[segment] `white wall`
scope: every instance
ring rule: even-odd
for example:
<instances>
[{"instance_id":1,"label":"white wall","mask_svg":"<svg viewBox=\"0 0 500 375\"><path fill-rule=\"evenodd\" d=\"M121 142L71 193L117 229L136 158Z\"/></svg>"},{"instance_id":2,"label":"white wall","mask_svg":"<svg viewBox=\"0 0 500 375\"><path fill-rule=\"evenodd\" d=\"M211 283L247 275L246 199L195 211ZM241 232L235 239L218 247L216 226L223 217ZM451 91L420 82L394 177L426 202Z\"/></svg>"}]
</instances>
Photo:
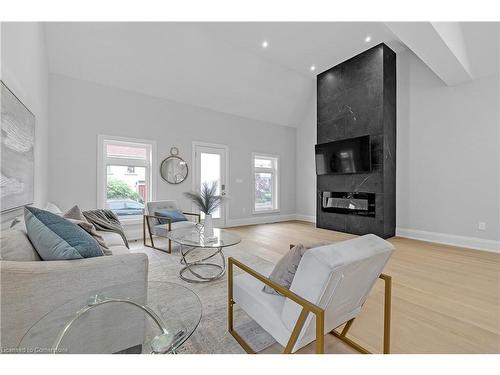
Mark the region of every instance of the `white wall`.
<instances>
[{"instance_id":1,"label":"white wall","mask_svg":"<svg viewBox=\"0 0 500 375\"><path fill-rule=\"evenodd\" d=\"M37 206L44 207L47 201L48 191L48 80L48 64L44 29L42 23L11 23L1 22L1 79L30 110L36 116L35 133L35 188L34 199ZM21 209L2 216L2 221L8 221L11 217L21 214Z\"/></svg>"},{"instance_id":2,"label":"white wall","mask_svg":"<svg viewBox=\"0 0 500 375\"><path fill-rule=\"evenodd\" d=\"M420 60L410 51L398 55L398 98L397 181L397 218L398 234L418 238L423 238L481 248L499 249L500 232L499 205L500 197L499 174L499 76L486 77L455 86L447 86ZM478 222L485 222L487 226L485 231L478 230Z\"/></svg>"},{"instance_id":3,"label":"white wall","mask_svg":"<svg viewBox=\"0 0 500 375\"><path fill-rule=\"evenodd\" d=\"M397 106L397 234L402 236L499 251L500 230L499 207L500 198L499 129L499 76L484 78L449 88L420 60L411 51L398 54L397 59L398 89ZM313 154L316 140L315 102L308 117L297 130L297 213L299 218L310 218L315 215L316 206L315 195L314 159ZM478 231L479 221L486 222L486 231Z\"/></svg>"},{"instance_id":4,"label":"white wall","mask_svg":"<svg viewBox=\"0 0 500 375\"><path fill-rule=\"evenodd\" d=\"M297 219L308 221L315 222L316 218L316 183L315 160L315 151L314 147L317 139L316 114L316 89L312 96L311 94L309 109L304 119L297 129L296 144L297 153L296 174L296 190L297 194L296 199Z\"/></svg>"},{"instance_id":5,"label":"white wall","mask_svg":"<svg viewBox=\"0 0 500 375\"><path fill-rule=\"evenodd\" d=\"M78 203L83 209L96 208L97 135L102 134L156 140L158 152L158 163L167 156L172 145L178 147L182 156L192 168L191 154L193 141L223 144L229 146L229 186L230 192L229 214L230 224L241 224L260 219L264 216L251 214L252 195L251 152L275 154L280 155L281 211L278 215L268 215L277 218L295 214L295 129L221 113L110 87L57 75L50 75L50 126L49 179L49 199L64 209ZM191 210L191 205L181 194L191 189L191 173L181 185L169 185L158 177L157 199L177 199L184 210Z\"/></svg>"}]
</instances>

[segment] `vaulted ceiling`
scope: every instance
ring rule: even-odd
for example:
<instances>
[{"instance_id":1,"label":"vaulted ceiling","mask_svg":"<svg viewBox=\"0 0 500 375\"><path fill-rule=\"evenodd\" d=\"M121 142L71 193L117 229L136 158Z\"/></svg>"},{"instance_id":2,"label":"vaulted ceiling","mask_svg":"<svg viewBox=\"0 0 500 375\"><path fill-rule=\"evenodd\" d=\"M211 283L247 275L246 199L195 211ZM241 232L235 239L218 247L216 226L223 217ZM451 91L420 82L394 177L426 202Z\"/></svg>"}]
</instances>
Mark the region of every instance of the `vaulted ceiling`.
<instances>
[{"instance_id":1,"label":"vaulted ceiling","mask_svg":"<svg viewBox=\"0 0 500 375\"><path fill-rule=\"evenodd\" d=\"M398 53L409 47L447 84L456 84L472 78L498 71L498 24L457 24L449 25L425 23L391 24L363 22L295 23L264 23L260 22L234 23L46 23L46 31L50 72L55 73L227 113L287 126L297 126L303 120L315 89L315 75L383 41ZM268 42L268 48L261 47L264 40ZM311 64L316 67L315 71L310 70ZM434 44L428 48L426 42Z\"/></svg>"}]
</instances>

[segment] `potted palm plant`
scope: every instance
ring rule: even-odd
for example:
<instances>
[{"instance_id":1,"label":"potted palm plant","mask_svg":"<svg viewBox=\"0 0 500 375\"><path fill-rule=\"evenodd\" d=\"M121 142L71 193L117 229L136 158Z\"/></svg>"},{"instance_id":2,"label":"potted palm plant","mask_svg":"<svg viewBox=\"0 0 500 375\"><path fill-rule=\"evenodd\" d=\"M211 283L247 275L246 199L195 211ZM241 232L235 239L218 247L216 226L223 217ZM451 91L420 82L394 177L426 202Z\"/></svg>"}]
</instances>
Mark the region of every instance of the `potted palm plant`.
<instances>
[{"instance_id":1,"label":"potted palm plant","mask_svg":"<svg viewBox=\"0 0 500 375\"><path fill-rule=\"evenodd\" d=\"M211 183L203 183L199 192L185 192L184 195L192 201L196 205L199 210L205 214L204 223L204 234L207 239L214 239L213 222L212 213L219 207L220 207L225 197L217 194L217 189L218 185L215 181Z\"/></svg>"}]
</instances>

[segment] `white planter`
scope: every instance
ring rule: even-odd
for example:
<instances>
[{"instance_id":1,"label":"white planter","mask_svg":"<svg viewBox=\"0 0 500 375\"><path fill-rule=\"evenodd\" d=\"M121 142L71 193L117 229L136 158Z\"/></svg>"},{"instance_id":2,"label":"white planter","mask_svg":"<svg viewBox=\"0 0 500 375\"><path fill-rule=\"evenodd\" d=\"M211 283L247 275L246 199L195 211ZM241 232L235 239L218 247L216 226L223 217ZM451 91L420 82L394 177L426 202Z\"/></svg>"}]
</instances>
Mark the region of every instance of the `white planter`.
<instances>
[{"instance_id":1,"label":"white planter","mask_svg":"<svg viewBox=\"0 0 500 375\"><path fill-rule=\"evenodd\" d=\"M214 233L213 220L212 215L205 215L204 222L204 234L205 238L209 239L214 237Z\"/></svg>"}]
</instances>

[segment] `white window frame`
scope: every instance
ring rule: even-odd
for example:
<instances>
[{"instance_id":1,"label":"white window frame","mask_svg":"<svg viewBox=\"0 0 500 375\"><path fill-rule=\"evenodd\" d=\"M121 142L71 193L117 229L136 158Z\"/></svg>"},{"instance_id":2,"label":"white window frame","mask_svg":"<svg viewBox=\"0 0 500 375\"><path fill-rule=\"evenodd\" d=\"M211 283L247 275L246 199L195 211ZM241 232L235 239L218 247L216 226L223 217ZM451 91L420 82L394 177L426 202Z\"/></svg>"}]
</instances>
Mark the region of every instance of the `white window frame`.
<instances>
[{"instance_id":1,"label":"white window frame","mask_svg":"<svg viewBox=\"0 0 500 375\"><path fill-rule=\"evenodd\" d=\"M157 174L153 172L156 170L157 163L156 154L156 141L143 139L104 135L99 134L98 137L97 177L97 208L106 208L106 194L107 172L107 166L112 165L133 166L146 168L146 174L149 178L149 191L150 193L149 200L152 201L156 200L157 180ZM106 150L107 144L121 144L129 146L142 147L146 147L149 152L147 152L147 160L129 159L121 157L108 157ZM143 218L125 218L119 220L125 225L142 223Z\"/></svg>"},{"instance_id":2,"label":"white window frame","mask_svg":"<svg viewBox=\"0 0 500 375\"><path fill-rule=\"evenodd\" d=\"M252 210L253 214L259 214L276 213L280 212L280 196L281 198L280 189L280 155L275 155L263 153L252 153L252 182L253 180L252 189ZM273 185L272 198L273 208L268 209L256 210L255 206L256 200L256 193L255 188L256 182L255 175L259 172L268 173L272 173L273 179ZM272 160L273 168L265 168L255 167L255 159L265 159Z\"/></svg>"}]
</instances>

